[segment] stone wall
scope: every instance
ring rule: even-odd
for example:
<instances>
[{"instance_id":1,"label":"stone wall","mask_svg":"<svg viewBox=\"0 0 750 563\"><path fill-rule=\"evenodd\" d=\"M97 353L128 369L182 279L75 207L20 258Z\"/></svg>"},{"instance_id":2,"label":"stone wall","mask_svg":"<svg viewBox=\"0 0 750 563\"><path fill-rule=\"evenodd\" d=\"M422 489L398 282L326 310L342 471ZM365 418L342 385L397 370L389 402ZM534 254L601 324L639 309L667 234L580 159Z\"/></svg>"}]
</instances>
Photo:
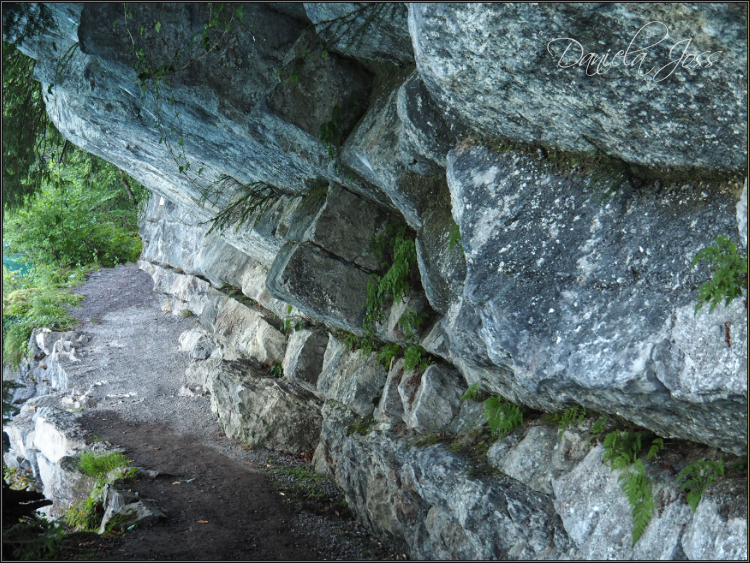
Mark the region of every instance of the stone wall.
<instances>
[{"instance_id":1,"label":"stone wall","mask_svg":"<svg viewBox=\"0 0 750 563\"><path fill-rule=\"evenodd\" d=\"M695 460L747 455L747 307L744 298L693 314L699 286L711 277L706 267L692 267L693 256L721 233L747 252L746 7L726 4L666 5L413 4L245 5L245 19L255 26L232 31L223 46L173 77L169 91L179 118L180 158L175 135L160 143L154 113L160 102L141 95L125 33L111 32L116 6L55 4L58 30L28 41L22 49L35 58L50 117L67 139L119 166L155 193L142 217L142 268L152 275L166 311L196 313L201 329L181 339L193 358L185 392L210 392L212 407L226 433L253 444L294 452L316 447L315 464L342 487L353 510L373 531L400 544L415 558L746 558L745 475L730 474L707 491L694 514L682 499L673 475ZM592 417L559 436L540 416L576 405L625 427L636 424L671 444L660 457L642 461L659 504L648 529L633 548L629 507L591 432ZM362 337L369 278L383 267L370 242L402 226L414 239L418 259L403 303L389 302L373 334L384 343L424 346L435 362L428 370L404 370L403 358L384 366L377 354L351 350L352 335ZM480 405L459 398L473 385L520 405L528 424L492 445ZM624 49L635 35L653 43L665 33L671 37L603 72L563 59L561 37L575 38L587 49ZM209 232L210 222L253 182L264 182L277 196L250 223ZM162 58L201 24L200 8L181 4L159 13L166 33L149 54ZM670 47L684 38L691 53L714 53L711 65L672 64ZM318 134L340 112L341 147L327 147ZM402 326L411 309L428 320L411 338ZM137 18L149 22L160 8L143 4ZM327 44L324 57L313 33L299 34L310 23ZM70 62L60 70L57 60L76 43ZM275 380L268 368L281 364L285 375ZM179 170L187 162L201 177Z\"/></svg>"}]
</instances>

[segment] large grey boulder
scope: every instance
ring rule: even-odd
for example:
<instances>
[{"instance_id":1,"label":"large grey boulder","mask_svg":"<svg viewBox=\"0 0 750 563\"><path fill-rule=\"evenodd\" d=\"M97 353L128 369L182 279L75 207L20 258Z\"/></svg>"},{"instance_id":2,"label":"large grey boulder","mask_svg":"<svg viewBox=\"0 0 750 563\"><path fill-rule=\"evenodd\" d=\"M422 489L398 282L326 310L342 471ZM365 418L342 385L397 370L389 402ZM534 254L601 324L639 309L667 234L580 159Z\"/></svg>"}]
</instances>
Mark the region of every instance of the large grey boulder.
<instances>
[{"instance_id":1,"label":"large grey boulder","mask_svg":"<svg viewBox=\"0 0 750 563\"><path fill-rule=\"evenodd\" d=\"M418 71L431 95L441 107L477 131L494 136L570 150L602 150L628 161L654 167L693 167L726 170L741 170L747 158L747 39L747 10L730 4L659 5L655 4L587 4L467 3L463 4L417 3L409 6L409 25ZM617 59L614 67L583 56L585 52ZM702 52L700 68L694 56Z\"/></svg>"},{"instance_id":2,"label":"large grey boulder","mask_svg":"<svg viewBox=\"0 0 750 563\"><path fill-rule=\"evenodd\" d=\"M210 381L212 412L217 415L219 425L229 437L256 446L296 453L314 448L319 438L321 423L320 400L303 389L273 378L251 362L232 361L219 363L213 370Z\"/></svg>"},{"instance_id":3,"label":"large grey boulder","mask_svg":"<svg viewBox=\"0 0 750 563\"><path fill-rule=\"evenodd\" d=\"M266 282L268 289L273 296L294 306L304 313L313 317L329 326L340 328L359 335L363 335L364 310L369 274L363 270L342 260L338 257L309 242L299 243L289 243L281 249L271 269Z\"/></svg>"},{"instance_id":4,"label":"large grey boulder","mask_svg":"<svg viewBox=\"0 0 750 563\"><path fill-rule=\"evenodd\" d=\"M700 195L691 186L673 187L668 191L646 184L638 190L622 189L605 202L584 188L582 179L562 176L532 158L499 153L468 143L449 153L447 171L455 218L460 227L468 266L462 305L469 305L467 321L475 323L466 340L469 362L486 355L496 367L513 371L498 377L517 399L543 410L556 410L571 400L603 412L616 413L661 434L712 444L736 453L746 452L747 378L747 312L740 298L709 313L707 306L694 316L697 287L710 276L706 268L691 268L692 258L720 233L736 238L735 197L729 190ZM442 322L454 353L462 336L450 314ZM716 328L731 321L731 346L727 345L724 332Z\"/></svg>"}]
</instances>

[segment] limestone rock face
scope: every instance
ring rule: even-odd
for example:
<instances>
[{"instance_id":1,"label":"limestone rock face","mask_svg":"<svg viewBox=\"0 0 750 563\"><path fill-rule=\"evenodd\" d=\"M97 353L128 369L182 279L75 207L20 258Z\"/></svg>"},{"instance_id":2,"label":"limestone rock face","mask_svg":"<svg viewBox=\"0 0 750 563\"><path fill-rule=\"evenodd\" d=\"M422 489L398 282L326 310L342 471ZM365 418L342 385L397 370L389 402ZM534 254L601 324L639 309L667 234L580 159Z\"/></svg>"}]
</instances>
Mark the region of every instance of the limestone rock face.
<instances>
[{"instance_id":1,"label":"limestone rock face","mask_svg":"<svg viewBox=\"0 0 750 563\"><path fill-rule=\"evenodd\" d=\"M315 448L315 468L334 477L358 517L378 535L393 541L414 559L746 558L746 482L735 473L709 487L695 514L682 501L673 475L693 461L747 453L747 296L695 313L697 290L712 276L711 267L690 265L697 253L723 234L747 251L747 14L744 6L725 4L426 4L306 3L244 6L246 27L232 29L221 46L166 80L160 100L141 90L127 32L118 6L106 4L52 4L58 27L26 41L51 119L67 139L121 167L155 193L139 220L144 247L139 266L151 275L165 311L196 318L196 327L179 339L192 358L182 395L211 395L211 406L228 436L292 453ZM9 430L14 450L37 475L77 451L77 437L56 414L57 390L86 383L76 359L86 351L71 337L36 335L32 336L33 360L24 361L14 402L28 401ZM656 496L653 521L633 548L629 507L590 430L593 418L563 431L542 423L540 411L560 413L574 404L647 429L676 445L644 463ZM415 238L416 259L401 303L385 295L382 320L368 336L402 348L386 369L374 353L350 349L363 328L370 281L391 266L372 246L391 226ZM205 5L142 5L129 23L161 21L161 34L145 24L143 47L158 65L203 28ZM473 385L522 406L526 424L487 449L484 406L459 397ZM259 181L274 194L248 221L211 230L214 221ZM404 371L404 348L420 344L437 362L425 371ZM589 57L576 65L578 42L584 51L619 59L617 67ZM426 320L409 335L399 323L416 313ZM621 160L633 165L629 179L619 174ZM282 364L285 376L274 379L267 368ZM78 408L87 394L67 397Z\"/></svg>"},{"instance_id":2,"label":"limestone rock face","mask_svg":"<svg viewBox=\"0 0 750 563\"><path fill-rule=\"evenodd\" d=\"M211 374L211 409L217 415L220 426L229 437L257 446L296 453L314 448L318 441L321 426L320 401L312 394L282 381L273 379L247 361L221 362Z\"/></svg>"},{"instance_id":3,"label":"limestone rock face","mask_svg":"<svg viewBox=\"0 0 750 563\"><path fill-rule=\"evenodd\" d=\"M409 5L409 27L419 73L435 101L471 128L492 135L571 150L602 150L628 161L651 166L698 167L724 170L741 169L747 157L746 43L747 11L730 5L684 5L669 11L655 4L611 5L578 4L569 6L518 4L427 4ZM608 55L612 67L593 59L589 54ZM694 56L703 53L700 68Z\"/></svg>"},{"instance_id":4,"label":"limestone rock face","mask_svg":"<svg viewBox=\"0 0 750 563\"><path fill-rule=\"evenodd\" d=\"M361 516L368 527L408 550L413 558L470 559L544 559L574 556L573 546L547 496L536 492L507 477L470 477L465 462L455 457L442 446L424 448L410 447L390 433L372 432L365 436L353 432L348 438L344 430L356 417L341 404L329 400L323 408L324 422L320 445L331 475L346 494L348 504Z\"/></svg>"},{"instance_id":5,"label":"limestone rock face","mask_svg":"<svg viewBox=\"0 0 750 563\"><path fill-rule=\"evenodd\" d=\"M706 307L694 317L695 299L692 288L707 280L708 272L690 268L693 257L720 233L736 233L733 214L736 199L727 192L704 197L687 186L670 194L652 190L622 190L604 203L577 183L542 169L535 159L496 153L485 148L464 146L449 153L447 173L456 221L460 227L468 266L463 300L471 302L482 326L477 332L493 365L513 367L512 387L525 388L517 394L546 410L565 396L603 412L616 412L665 435L705 442L709 437L737 454L746 449L745 421L747 388L746 310L740 299L709 314ZM727 346L724 335L709 327L728 322L737 327L735 346Z\"/></svg>"}]
</instances>

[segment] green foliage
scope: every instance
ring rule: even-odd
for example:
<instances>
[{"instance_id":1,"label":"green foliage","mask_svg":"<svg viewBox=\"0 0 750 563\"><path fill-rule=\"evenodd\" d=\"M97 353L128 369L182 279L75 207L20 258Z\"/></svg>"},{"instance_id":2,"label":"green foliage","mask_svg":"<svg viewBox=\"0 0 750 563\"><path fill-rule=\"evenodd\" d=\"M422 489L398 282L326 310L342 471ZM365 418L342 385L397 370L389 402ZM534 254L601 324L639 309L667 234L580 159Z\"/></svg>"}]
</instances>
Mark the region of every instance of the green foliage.
<instances>
[{"instance_id":1,"label":"green foliage","mask_svg":"<svg viewBox=\"0 0 750 563\"><path fill-rule=\"evenodd\" d=\"M470 385L466 391L459 400L463 401L476 401L480 392L480 383L475 383Z\"/></svg>"},{"instance_id":2,"label":"green foliage","mask_svg":"<svg viewBox=\"0 0 750 563\"><path fill-rule=\"evenodd\" d=\"M29 560L33 561L44 560L55 560L59 546L65 538L64 530L56 524L36 514L34 520L20 522L3 529L2 534L3 552L4 560Z\"/></svg>"},{"instance_id":3,"label":"green foliage","mask_svg":"<svg viewBox=\"0 0 750 563\"><path fill-rule=\"evenodd\" d=\"M3 321L4 325L3 346L3 363L17 368L21 360L29 354L28 344L31 333L36 327L46 327L56 330L68 330L76 326L77 321L67 310L66 306L75 306L83 299L83 295L72 295L69 288L82 282L85 268L58 268L53 266L37 265L24 276L3 269ZM12 321L5 326L6 319Z\"/></svg>"},{"instance_id":4,"label":"green foliage","mask_svg":"<svg viewBox=\"0 0 750 563\"><path fill-rule=\"evenodd\" d=\"M42 183L49 180L51 171L49 164L54 147L61 146L62 138L50 122L44 106L41 88L41 84L33 79L34 60L22 54L13 44L3 42L2 96L3 100L2 137L3 152L2 167L2 201L4 210L17 209L23 205L26 198L32 195L41 188ZM7 21L4 4L4 28ZM31 4L18 4L22 6L31 6Z\"/></svg>"},{"instance_id":5,"label":"green foliage","mask_svg":"<svg viewBox=\"0 0 750 563\"><path fill-rule=\"evenodd\" d=\"M220 233L230 226L234 226L234 232L245 226L253 228L262 215L279 197L275 189L264 182L254 182L247 184L242 184L233 178L223 174L218 182L210 185L202 191L202 201L209 201L212 196L216 197L214 204L218 203L219 196L230 187L235 189L238 193L233 202L228 205L218 214L214 218L202 223L211 225L207 235L216 230Z\"/></svg>"},{"instance_id":6,"label":"green foliage","mask_svg":"<svg viewBox=\"0 0 750 563\"><path fill-rule=\"evenodd\" d=\"M89 451L85 451L80 454L78 462L78 469L83 473L95 477L102 477L117 469L126 467L128 463L127 457L123 454L119 453L112 453L106 454Z\"/></svg>"},{"instance_id":7,"label":"green foliage","mask_svg":"<svg viewBox=\"0 0 750 563\"><path fill-rule=\"evenodd\" d=\"M623 483L622 488L631 506L631 511L633 519L633 547L641 536L651 519L654 507L650 480L647 476L642 461L638 456L642 449L642 440L654 435L650 432L629 432L616 430L605 436L603 462L610 461L611 470L633 467L619 476L617 481ZM656 438L652 441L647 455L647 459L653 458L664 446L662 438Z\"/></svg>"},{"instance_id":8,"label":"green foliage","mask_svg":"<svg viewBox=\"0 0 750 563\"><path fill-rule=\"evenodd\" d=\"M484 401L485 417L492 432L499 435L499 440L508 435L511 431L523 423L523 416L518 406L507 401L501 396L496 396L488 398Z\"/></svg>"},{"instance_id":9,"label":"green foliage","mask_svg":"<svg viewBox=\"0 0 750 563\"><path fill-rule=\"evenodd\" d=\"M390 369L391 362L393 358L401 354L402 351L400 346L393 343L385 344L378 354L378 361L383 364L386 369Z\"/></svg>"},{"instance_id":10,"label":"green foliage","mask_svg":"<svg viewBox=\"0 0 750 563\"><path fill-rule=\"evenodd\" d=\"M403 334L405 339L407 342L412 341L415 337L415 330L420 328L429 315L428 312L417 313L414 309L410 309L403 314L397 323Z\"/></svg>"},{"instance_id":11,"label":"green foliage","mask_svg":"<svg viewBox=\"0 0 750 563\"><path fill-rule=\"evenodd\" d=\"M406 348L404 355L404 370L407 371L416 370L423 371L427 369L427 367L434 362L424 348L418 345L413 345Z\"/></svg>"},{"instance_id":12,"label":"green foliage","mask_svg":"<svg viewBox=\"0 0 750 563\"><path fill-rule=\"evenodd\" d=\"M550 415L545 415L545 419L552 423L557 424L559 428L559 432L558 437L561 438L565 429L577 422L579 424L583 421L586 415L586 411L584 407L575 406L561 413L554 413Z\"/></svg>"},{"instance_id":13,"label":"green foliage","mask_svg":"<svg viewBox=\"0 0 750 563\"><path fill-rule=\"evenodd\" d=\"M396 230L394 225L388 224L385 236L374 236L371 242L371 246L375 254L381 257L381 267L388 270L383 275L371 274L368 284L365 311L364 330L368 334L373 336L376 324L382 321L384 314L383 307L387 297L392 297L395 304L401 301L409 292L409 279L413 268L416 264L416 251L414 240L406 235L406 226L402 226ZM410 312L405 315L402 331L405 326L412 336L413 329L421 325L425 317L414 312Z\"/></svg>"},{"instance_id":14,"label":"green foliage","mask_svg":"<svg viewBox=\"0 0 750 563\"><path fill-rule=\"evenodd\" d=\"M634 546L643 533L651 519L654 507L650 480L647 476L641 460L639 458L633 465L631 471L623 472L618 478L618 482L622 482L622 489L628 499L631 506L631 512L633 521L632 540L632 546Z\"/></svg>"},{"instance_id":15,"label":"green foliage","mask_svg":"<svg viewBox=\"0 0 750 563\"><path fill-rule=\"evenodd\" d=\"M459 248L463 253L463 247L461 243L462 239L459 226L454 222L451 227L449 233L449 248L451 255L457 244Z\"/></svg>"},{"instance_id":16,"label":"green foliage","mask_svg":"<svg viewBox=\"0 0 750 563\"><path fill-rule=\"evenodd\" d=\"M603 445L604 449L603 462L610 461L611 469L622 469L629 466L634 463L638 455L642 449L642 439L650 433L644 432L635 432L631 433L626 431L616 430L606 435Z\"/></svg>"},{"instance_id":17,"label":"green foliage","mask_svg":"<svg viewBox=\"0 0 750 563\"><path fill-rule=\"evenodd\" d=\"M591 432L595 434L600 434L604 432L606 423L607 423L609 417L603 416L598 418L596 422L591 426Z\"/></svg>"},{"instance_id":18,"label":"green foliage","mask_svg":"<svg viewBox=\"0 0 750 563\"><path fill-rule=\"evenodd\" d=\"M659 451L664 448L663 438L657 438L652 441L651 445L647 454L647 459L650 459L658 454Z\"/></svg>"},{"instance_id":19,"label":"green foliage","mask_svg":"<svg viewBox=\"0 0 750 563\"><path fill-rule=\"evenodd\" d=\"M101 524L104 512L101 497L101 493L104 483L99 481L87 499L74 502L65 513L64 520L71 528L82 530L97 530Z\"/></svg>"},{"instance_id":20,"label":"green foliage","mask_svg":"<svg viewBox=\"0 0 750 563\"><path fill-rule=\"evenodd\" d=\"M26 207L4 215L4 242L8 242L9 252L23 254L26 259L35 264L55 264L63 266L96 263L110 267L122 262L135 261L141 250L141 243L138 236L137 211L121 179L119 169L77 149L68 149L68 160L56 168L53 179L44 183L36 196L27 200ZM141 201L146 200L146 191L136 184Z\"/></svg>"},{"instance_id":21,"label":"green foliage","mask_svg":"<svg viewBox=\"0 0 750 563\"><path fill-rule=\"evenodd\" d=\"M336 103L332 109L331 119L320 126L319 133L319 138L326 147L330 158L333 161L347 129L351 127L351 124L344 121L345 112L348 110L355 115L359 112L361 94L357 91L353 91L342 106Z\"/></svg>"},{"instance_id":22,"label":"green foliage","mask_svg":"<svg viewBox=\"0 0 750 563\"><path fill-rule=\"evenodd\" d=\"M747 255L743 258L738 252L735 244L727 237L719 234L716 238L716 246L709 246L698 253L693 260L691 265L696 266L703 260L707 261L708 266L714 269L714 275L712 280L703 284L699 290L695 314L701 309L704 304L710 303L709 313L723 300L726 307L734 298L742 296L743 290L747 290L748 268Z\"/></svg>"},{"instance_id":23,"label":"green foliage","mask_svg":"<svg viewBox=\"0 0 750 563\"><path fill-rule=\"evenodd\" d=\"M284 376L284 372L282 364L275 364L270 366L269 365L268 372L269 374L276 378L281 378Z\"/></svg>"},{"instance_id":24,"label":"green foliage","mask_svg":"<svg viewBox=\"0 0 750 563\"><path fill-rule=\"evenodd\" d=\"M687 496L687 501L691 508L695 512L705 490L719 477L723 476L725 471L723 459L719 459L718 461L706 460L695 461L683 469L677 476L677 482L685 481L681 487L681 491L688 491Z\"/></svg>"}]
</instances>

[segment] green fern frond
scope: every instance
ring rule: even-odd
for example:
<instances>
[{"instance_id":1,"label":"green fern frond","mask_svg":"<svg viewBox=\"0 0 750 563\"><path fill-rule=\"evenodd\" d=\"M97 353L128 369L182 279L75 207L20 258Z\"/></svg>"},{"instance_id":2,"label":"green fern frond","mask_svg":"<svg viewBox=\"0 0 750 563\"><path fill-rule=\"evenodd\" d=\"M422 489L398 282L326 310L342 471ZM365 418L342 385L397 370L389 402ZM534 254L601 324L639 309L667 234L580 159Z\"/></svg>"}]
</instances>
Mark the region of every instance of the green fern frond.
<instances>
[{"instance_id":1,"label":"green fern frond","mask_svg":"<svg viewBox=\"0 0 750 563\"><path fill-rule=\"evenodd\" d=\"M630 504L633 521L632 542L633 547L643 534L652 517L654 506L650 479L646 475L644 466L639 458L633 465L633 470L622 473L618 478L618 482L623 482L622 489L626 496Z\"/></svg>"},{"instance_id":2,"label":"green fern frond","mask_svg":"<svg viewBox=\"0 0 750 563\"><path fill-rule=\"evenodd\" d=\"M459 400L464 401L472 401L476 400L478 394L480 389L480 383L475 383L470 385L466 391Z\"/></svg>"},{"instance_id":3,"label":"green fern frond","mask_svg":"<svg viewBox=\"0 0 750 563\"><path fill-rule=\"evenodd\" d=\"M647 459L651 459L653 456L657 455L660 450L664 448L663 438L657 438L652 441L651 446L647 455Z\"/></svg>"},{"instance_id":4,"label":"green fern frond","mask_svg":"<svg viewBox=\"0 0 750 563\"><path fill-rule=\"evenodd\" d=\"M692 463L683 469L677 476L677 482L685 480L679 490L688 492L686 499L694 513L695 512L705 490L719 477L723 476L725 472L723 457L717 461L707 460L699 460Z\"/></svg>"},{"instance_id":5,"label":"green fern frond","mask_svg":"<svg viewBox=\"0 0 750 563\"><path fill-rule=\"evenodd\" d=\"M496 396L488 398L484 401L485 417L492 432L499 435L500 440L507 435L515 428L523 423L523 416L518 406L508 402L502 396Z\"/></svg>"}]
</instances>

